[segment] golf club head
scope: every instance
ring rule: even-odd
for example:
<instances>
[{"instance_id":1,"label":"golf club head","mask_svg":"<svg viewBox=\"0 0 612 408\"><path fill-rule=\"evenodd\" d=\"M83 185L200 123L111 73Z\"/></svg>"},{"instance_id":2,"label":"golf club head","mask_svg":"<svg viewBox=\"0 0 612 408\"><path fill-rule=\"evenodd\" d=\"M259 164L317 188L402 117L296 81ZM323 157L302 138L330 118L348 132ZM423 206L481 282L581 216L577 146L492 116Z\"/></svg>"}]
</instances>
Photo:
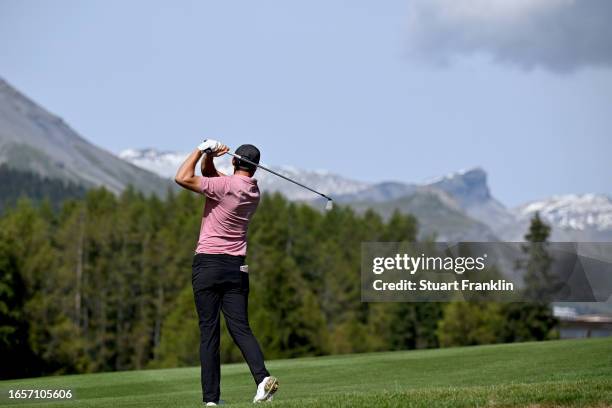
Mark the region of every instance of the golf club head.
<instances>
[{"instance_id":1,"label":"golf club head","mask_svg":"<svg viewBox=\"0 0 612 408\"><path fill-rule=\"evenodd\" d=\"M325 210L327 211L331 211L333 208L333 202L330 198L325 205Z\"/></svg>"}]
</instances>

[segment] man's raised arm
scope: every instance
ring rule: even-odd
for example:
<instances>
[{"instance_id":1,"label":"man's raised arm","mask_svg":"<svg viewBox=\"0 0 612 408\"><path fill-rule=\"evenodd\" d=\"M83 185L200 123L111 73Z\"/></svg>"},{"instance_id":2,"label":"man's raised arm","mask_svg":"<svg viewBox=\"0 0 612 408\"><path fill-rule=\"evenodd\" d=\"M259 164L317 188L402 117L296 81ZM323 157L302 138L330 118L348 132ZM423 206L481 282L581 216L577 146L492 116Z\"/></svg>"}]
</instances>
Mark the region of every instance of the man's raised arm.
<instances>
[{"instance_id":1,"label":"man's raised arm","mask_svg":"<svg viewBox=\"0 0 612 408\"><path fill-rule=\"evenodd\" d=\"M225 176L225 174L217 170L214 164L214 160L215 154L211 153L212 154L205 154L201 162L201 170L202 176L207 177L216 177Z\"/></svg>"},{"instance_id":2,"label":"man's raised arm","mask_svg":"<svg viewBox=\"0 0 612 408\"><path fill-rule=\"evenodd\" d=\"M200 178L194 174L196 165L206 150L210 149L211 153L206 155L205 160L210 160L212 163L213 157L218 157L229 151L229 148L219 142L209 139L200 144L197 149L191 153L179 168L175 177L175 182L185 188L196 192L201 193L200 186ZM214 176L218 176L219 174L213 166L206 169L204 165L202 169L208 172L214 171ZM206 177L211 177L211 175L203 174Z\"/></svg>"}]
</instances>

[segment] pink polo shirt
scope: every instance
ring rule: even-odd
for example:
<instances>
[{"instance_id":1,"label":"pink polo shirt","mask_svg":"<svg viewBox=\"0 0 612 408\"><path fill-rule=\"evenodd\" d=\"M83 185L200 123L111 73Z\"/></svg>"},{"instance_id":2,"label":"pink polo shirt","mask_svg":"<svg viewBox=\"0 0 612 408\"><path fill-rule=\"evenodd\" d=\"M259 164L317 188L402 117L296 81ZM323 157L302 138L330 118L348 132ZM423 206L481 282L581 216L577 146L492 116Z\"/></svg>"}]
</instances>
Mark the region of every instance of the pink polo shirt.
<instances>
[{"instance_id":1,"label":"pink polo shirt","mask_svg":"<svg viewBox=\"0 0 612 408\"><path fill-rule=\"evenodd\" d=\"M260 193L256 180L247 176L237 175L210 177L200 177L200 191L207 197L205 205L198 242L195 253L222 254L245 256L247 247L246 237L248 225L252 216L256 210L260 199Z\"/></svg>"}]
</instances>

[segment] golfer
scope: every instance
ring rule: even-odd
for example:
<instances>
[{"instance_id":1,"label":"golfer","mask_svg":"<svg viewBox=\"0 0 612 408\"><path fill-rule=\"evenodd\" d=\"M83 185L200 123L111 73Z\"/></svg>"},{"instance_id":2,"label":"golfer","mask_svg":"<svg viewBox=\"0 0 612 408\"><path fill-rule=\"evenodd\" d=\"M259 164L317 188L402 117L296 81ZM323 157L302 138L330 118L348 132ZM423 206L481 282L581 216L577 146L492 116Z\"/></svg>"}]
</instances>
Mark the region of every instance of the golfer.
<instances>
[{"instance_id":1,"label":"golfer","mask_svg":"<svg viewBox=\"0 0 612 408\"><path fill-rule=\"evenodd\" d=\"M183 187L206 196L200 232L192 267L192 282L196 307L199 319L200 337L201 380L204 403L208 406L218 405L220 397L220 309L223 312L230 335L241 351L248 365L257 387L253 402L270 401L278 388L278 380L270 375L265 366L263 353L248 323L248 304L249 282L248 267L245 263L247 227L261 199L257 182L253 177L257 167L233 157L234 174L228 176L216 170L212 159L229 151L228 147L217 141L208 139L201 143L196 150L189 155L176 174L175 181ZM259 163L261 153L254 145L244 144L235 153L255 163ZM202 177L195 176L195 166L204 154L201 167Z\"/></svg>"}]
</instances>

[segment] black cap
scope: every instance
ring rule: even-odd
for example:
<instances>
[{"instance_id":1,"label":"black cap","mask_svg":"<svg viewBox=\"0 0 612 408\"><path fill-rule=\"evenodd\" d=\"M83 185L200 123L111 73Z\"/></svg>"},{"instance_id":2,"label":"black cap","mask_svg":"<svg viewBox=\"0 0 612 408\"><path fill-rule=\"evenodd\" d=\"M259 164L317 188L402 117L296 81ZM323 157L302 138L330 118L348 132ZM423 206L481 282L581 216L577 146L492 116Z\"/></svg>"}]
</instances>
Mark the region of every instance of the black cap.
<instances>
[{"instance_id":1,"label":"black cap","mask_svg":"<svg viewBox=\"0 0 612 408\"><path fill-rule=\"evenodd\" d=\"M258 164L260 160L260 152L258 148L253 145L249 144L244 144L236 149L235 153L240 156L254 163ZM236 158L238 168L243 169L250 171L254 171L256 167L244 161L239 160L241 159Z\"/></svg>"}]
</instances>

